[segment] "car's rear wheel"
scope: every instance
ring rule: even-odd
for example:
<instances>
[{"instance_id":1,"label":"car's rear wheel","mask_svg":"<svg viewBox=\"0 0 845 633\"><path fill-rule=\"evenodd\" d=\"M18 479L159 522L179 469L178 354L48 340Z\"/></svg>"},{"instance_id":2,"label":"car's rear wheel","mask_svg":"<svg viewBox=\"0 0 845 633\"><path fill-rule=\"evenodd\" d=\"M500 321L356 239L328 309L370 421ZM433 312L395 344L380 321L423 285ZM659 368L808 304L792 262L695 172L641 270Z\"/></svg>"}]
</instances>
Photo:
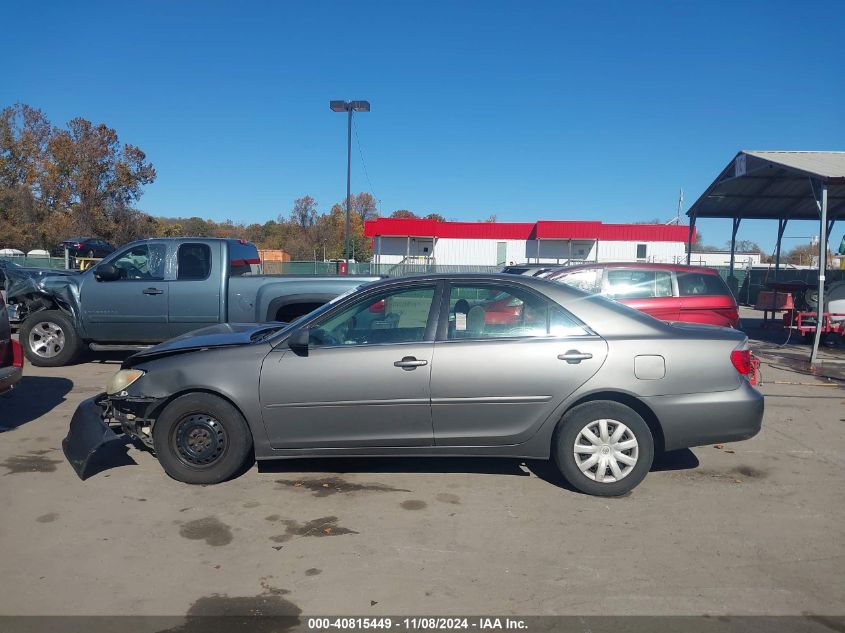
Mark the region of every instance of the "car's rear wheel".
<instances>
[{"instance_id":1,"label":"car's rear wheel","mask_svg":"<svg viewBox=\"0 0 845 633\"><path fill-rule=\"evenodd\" d=\"M627 493L641 482L651 467L654 455L654 441L649 427L640 415L627 406L611 401L594 401L577 406L566 413L555 437L553 452L557 464L562 474L572 486L584 493L601 496L617 496Z\"/></svg>"},{"instance_id":2,"label":"car's rear wheel","mask_svg":"<svg viewBox=\"0 0 845 633\"><path fill-rule=\"evenodd\" d=\"M154 446L159 460L167 474L176 480L191 484L210 484L222 482L239 474L252 463L253 455L252 435L246 421L241 414L231 403L220 397L206 393L192 393L178 397L166 406L156 421L153 433Z\"/></svg>"}]
</instances>

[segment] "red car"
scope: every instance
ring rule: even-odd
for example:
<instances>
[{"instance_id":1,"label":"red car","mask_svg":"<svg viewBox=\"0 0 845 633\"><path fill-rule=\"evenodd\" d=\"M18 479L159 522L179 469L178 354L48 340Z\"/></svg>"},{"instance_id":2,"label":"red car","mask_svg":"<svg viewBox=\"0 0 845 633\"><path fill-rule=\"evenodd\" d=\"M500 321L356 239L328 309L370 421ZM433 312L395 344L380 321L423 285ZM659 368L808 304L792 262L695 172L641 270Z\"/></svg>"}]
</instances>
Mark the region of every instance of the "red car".
<instances>
[{"instance_id":1,"label":"red car","mask_svg":"<svg viewBox=\"0 0 845 633\"><path fill-rule=\"evenodd\" d=\"M0 294L0 395L12 389L21 378L23 366L23 350L20 344L11 338L11 333L5 304Z\"/></svg>"},{"instance_id":2,"label":"red car","mask_svg":"<svg viewBox=\"0 0 845 633\"><path fill-rule=\"evenodd\" d=\"M716 269L667 264L625 263L599 263L561 268L547 275L548 279L567 284L589 292L601 294L662 320L698 323L737 328L740 322L737 302Z\"/></svg>"}]
</instances>

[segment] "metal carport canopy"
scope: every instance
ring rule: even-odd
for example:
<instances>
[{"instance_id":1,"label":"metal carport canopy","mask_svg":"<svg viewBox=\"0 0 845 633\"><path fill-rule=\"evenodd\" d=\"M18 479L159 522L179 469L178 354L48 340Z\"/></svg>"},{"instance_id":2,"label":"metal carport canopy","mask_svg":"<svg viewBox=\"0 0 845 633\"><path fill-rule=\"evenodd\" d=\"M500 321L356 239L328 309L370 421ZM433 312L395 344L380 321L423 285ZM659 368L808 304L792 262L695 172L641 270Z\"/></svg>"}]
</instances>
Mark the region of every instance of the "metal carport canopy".
<instances>
[{"instance_id":1,"label":"metal carport canopy","mask_svg":"<svg viewBox=\"0 0 845 633\"><path fill-rule=\"evenodd\" d=\"M741 219L767 219L778 220L778 236L776 250L776 272L779 268L781 240L788 220L819 220L819 302L816 321L821 324L827 247L827 240L836 220L845 217L845 151L740 151L686 213L690 218L688 257L689 264L692 236L697 218L731 218L733 222L731 257L731 277L733 272L736 233ZM811 356L811 364L816 361L821 331L818 326Z\"/></svg>"}]
</instances>

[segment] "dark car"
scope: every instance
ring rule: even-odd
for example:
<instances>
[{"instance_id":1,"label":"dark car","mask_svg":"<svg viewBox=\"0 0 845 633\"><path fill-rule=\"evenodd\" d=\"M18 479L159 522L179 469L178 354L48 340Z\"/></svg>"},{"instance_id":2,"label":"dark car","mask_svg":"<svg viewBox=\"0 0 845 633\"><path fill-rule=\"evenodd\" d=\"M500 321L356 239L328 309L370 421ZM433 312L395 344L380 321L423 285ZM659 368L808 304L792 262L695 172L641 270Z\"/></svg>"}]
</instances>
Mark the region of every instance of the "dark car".
<instances>
[{"instance_id":1,"label":"dark car","mask_svg":"<svg viewBox=\"0 0 845 633\"><path fill-rule=\"evenodd\" d=\"M23 350L19 343L11 338L11 331L7 314L5 303L0 295L0 394L5 393L13 388L20 379L22 374L24 360Z\"/></svg>"},{"instance_id":2,"label":"dark car","mask_svg":"<svg viewBox=\"0 0 845 633\"><path fill-rule=\"evenodd\" d=\"M501 271L501 273L508 274L535 276L543 276L547 273L560 267L556 264L547 264L525 263L523 264L511 264L505 267Z\"/></svg>"},{"instance_id":3,"label":"dark car","mask_svg":"<svg viewBox=\"0 0 845 633\"><path fill-rule=\"evenodd\" d=\"M69 254L74 257L102 258L110 254L115 251L115 247L103 240L91 237L82 237L78 238L71 238L60 243L59 248L63 253L66 248Z\"/></svg>"},{"instance_id":4,"label":"dark car","mask_svg":"<svg viewBox=\"0 0 845 633\"><path fill-rule=\"evenodd\" d=\"M748 382L752 368L747 336L735 330L687 324L670 325L608 299L533 277L509 275L423 275L375 282L339 298L288 325L218 325L179 337L130 357L108 383L105 393L84 401L75 412L63 447L70 462L83 478L97 447L116 439L111 422L152 449L166 472L180 482L214 484L237 475L255 459L339 456L494 456L529 459L553 459L573 486L591 495L620 495L635 487L648 474L655 452L750 438L762 428L763 396ZM484 315L491 296L514 310L490 323Z\"/></svg>"},{"instance_id":5,"label":"dark car","mask_svg":"<svg viewBox=\"0 0 845 633\"><path fill-rule=\"evenodd\" d=\"M562 268L545 275L547 279L559 282L593 293L601 294L662 320L698 323L735 328L739 327L739 314L737 302L717 270L710 268L669 264L629 263L600 263Z\"/></svg>"}]
</instances>

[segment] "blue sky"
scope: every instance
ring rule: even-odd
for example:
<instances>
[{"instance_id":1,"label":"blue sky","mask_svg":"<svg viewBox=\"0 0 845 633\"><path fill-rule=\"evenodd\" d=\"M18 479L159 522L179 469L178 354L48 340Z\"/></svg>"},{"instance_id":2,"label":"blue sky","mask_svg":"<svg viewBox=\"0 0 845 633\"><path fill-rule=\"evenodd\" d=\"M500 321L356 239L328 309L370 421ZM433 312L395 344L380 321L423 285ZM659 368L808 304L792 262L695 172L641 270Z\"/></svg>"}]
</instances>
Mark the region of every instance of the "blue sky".
<instances>
[{"instance_id":1,"label":"blue sky","mask_svg":"<svg viewBox=\"0 0 845 633\"><path fill-rule=\"evenodd\" d=\"M310 193L324 211L345 195L345 117L328 110L329 99L369 99L373 110L355 119L369 182L353 137L353 191L372 190L385 215L400 207L462 220L479 220L495 213L499 220L586 219L621 222L673 216L680 186L684 188L687 208L739 149L845 149L845 50L839 37L845 22L839 3L751 2L285 2L7 3L4 9L4 49L13 53L0 79L0 106L21 101L43 109L55 125L79 115L115 127L122 141L139 145L158 169L158 180L147 189L138 206L157 215L190 215L259 223L289 212L295 198ZM772 249L776 232L771 223L744 223L738 235ZM730 236L730 221L701 221L705 241L720 245ZM786 235L810 236L815 226L797 222Z\"/></svg>"}]
</instances>

